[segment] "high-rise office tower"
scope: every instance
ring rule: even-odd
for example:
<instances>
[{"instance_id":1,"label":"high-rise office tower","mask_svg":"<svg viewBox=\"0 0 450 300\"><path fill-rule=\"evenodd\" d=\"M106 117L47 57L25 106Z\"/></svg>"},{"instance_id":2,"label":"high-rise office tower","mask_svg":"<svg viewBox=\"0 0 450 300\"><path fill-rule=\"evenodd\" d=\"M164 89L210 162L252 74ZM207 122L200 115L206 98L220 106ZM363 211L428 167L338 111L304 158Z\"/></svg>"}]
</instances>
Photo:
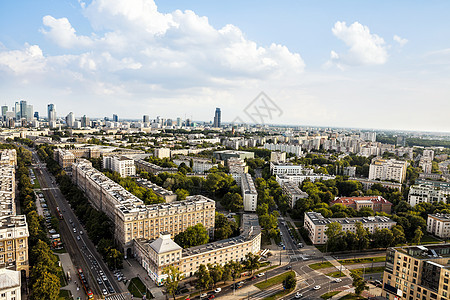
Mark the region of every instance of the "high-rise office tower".
<instances>
[{"instance_id":1,"label":"high-rise office tower","mask_svg":"<svg viewBox=\"0 0 450 300\"><path fill-rule=\"evenodd\" d=\"M37 119L35 120L39 120L39 112L35 111L37 112L34 112L34 117Z\"/></svg>"},{"instance_id":2,"label":"high-rise office tower","mask_svg":"<svg viewBox=\"0 0 450 300\"><path fill-rule=\"evenodd\" d=\"M20 103L20 118L27 118L27 101L23 100L21 100Z\"/></svg>"},{"instance_id":3,"label":"high-rise office tower","mask_svg":"<svg viewBox=\"0 0 450 300\"><path fill-rule=\"evenodd\" d=\"M182 126L182 122L180 117L178 117L177 120L177 126L180 127Z\"/></svg>"},{"instance_id":4,"label":"high-rise office tower","mask_svg":"<svg viewBox=\"0 0 450 300\"><path fill-rule=\"evenodd\" d=\"M214 121L214 126L215 128L219 128L221 125L221 112L220 108L216 108L215 112Z\"/></svg>"},{"instance_id":5,"label":"high-rise office tower","mask_svg":"<svg viewBox=\"0 0 450 300\"><path fill-rule=\"evenodd\" d=\"M33 119L33 105L27 105L26 108L26 115L25 117L27 121L31 122Z\"/></svg>"},{"instance_id":6,"label":"high-rise office tower","mask_svg":"<svg viewBox=\"0 0 450 300\"><path fill-rule=\"evenodd\" d=\"M8 111L8 106L5 105L1 107L2 115L2 116L6 116L6 112Z\"/></svg>"},{"instance_id":7,"label":"high-rise office tower","mask_svg":"<svg viewBox=\"0 0 450 300\"><path fill-rule=\"evenodd\" d=\"M87 118L85 114L81 119L81 127L90 127L90 121L88 117Z\"/></svg>"},{"instance_id":8,"label":"high-rise office tower","mask_svg":"<svg viewBox=\"0 0 450 300\"><path fill-rule=\"evenodd\" d=\"M143 122L145 123L149 123L150 121L149 115L143 115Z\"/></svg>"},{"instance_id":9,"label":"high-rise office tower","mask_svg":"<svg viewBox=\"0 0 450 300\"><path fill-rule=\"evenodd\" d=\"M49 122L56 121L56 112L54 104L48 104L48 120Z\"/></svg>"},{"instance_id":10,"label":"high-rise office tower","mask_svg":"<svg viewBox=\"0 0 450 300\"><path fill-rule=\"evenodd\" d=\"M73 112L70 112L66 117L66 123L68 127L74 127L75 119Z\"/></svg>"},{"instance_id":11,"label":"high-rise office tower","mask_svg":"<svg viewBox=\"0 0 450 300\"><path fill-rule=\"evenodd\" d=\"M18 120L22 117L21 116L20 103L19 102L15 102L14 110L15 114L15 119Z\"/></svg>"},{"instance_id":12,"label":"high-rise office tower","mask_svg":"<svg viewBox=\"0 0 450 300\"><path fill-rule=\"evenodd\" d=\"M114 114L113 115L112 121L115 122L119 122L119 118L118 115Z\"/></svg>"}]
</instances>

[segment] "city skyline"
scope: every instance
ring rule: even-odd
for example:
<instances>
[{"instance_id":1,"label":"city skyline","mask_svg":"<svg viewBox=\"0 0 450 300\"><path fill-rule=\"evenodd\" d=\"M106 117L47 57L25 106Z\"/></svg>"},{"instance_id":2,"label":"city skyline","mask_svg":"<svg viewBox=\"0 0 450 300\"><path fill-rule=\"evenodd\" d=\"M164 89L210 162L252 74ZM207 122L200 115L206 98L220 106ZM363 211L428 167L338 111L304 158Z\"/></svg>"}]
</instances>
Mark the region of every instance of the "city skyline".
<instances>
[{"instance_id":1,"label":"city skyline","mask_svg":"<svg viewBox=\"0 0 450 300\"><path fill-rule=\"evenodd\" d=\"M110 0L107 7L103 0L52 2L48 0L37 3L26 1L20 3L0 3L3 13L0 30L0 73L2 93L1 101L9 106L22 99L34 105L34 109L43 116L48 103L54 103L60 118L72 112L78 118L85 115L95 119L116 114L122 119L141 119L142 115L189 118L193 120L213 121L213 110L219 106L224 113L220 118L223 123L231 122L238 117L247 123L252 123L242 112L262 90L282 109L282 115L265 123L309 126L450 132L446 114L450 108L448 82L448 56L450 46L444 37L450 34L450 25L444 14L450 7L450 3L439 1L425 4L402 1L352 4L349 10L349 2L335 3L328 1L309 3L305 1L273 3L269 1L241 3L234 1L212 4L202 0L194 3Z\"/></svg>"}]
</instances>

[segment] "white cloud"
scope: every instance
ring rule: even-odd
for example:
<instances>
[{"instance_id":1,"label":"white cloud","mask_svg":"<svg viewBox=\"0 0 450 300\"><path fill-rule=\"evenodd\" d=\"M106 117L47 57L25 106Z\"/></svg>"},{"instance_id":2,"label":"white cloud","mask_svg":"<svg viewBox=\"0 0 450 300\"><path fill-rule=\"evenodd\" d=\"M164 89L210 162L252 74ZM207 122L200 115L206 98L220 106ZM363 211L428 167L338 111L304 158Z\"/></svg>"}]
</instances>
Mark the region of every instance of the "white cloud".
<instances>
[{"instance_id":1,"label":"white cloud","mask_svg":"<svg viewBox=\"0 0 450 300\"><path fill-rule=\"evenodd\" d=\"M40 73L44 71L46 67L46 60L43 55L42 51L38 45L26 45L25 44L26 48L22 50L18 50L6 51L0 52L0 67L6 71L10 71L15 75L20 75L36 73Z\"/></svg>"},{"instance_id":2,"label":"white cloud","mask_svg":"<svg viewBox=\"0 0 450 300\"><path fill-rule=\"evenodd\" d=\"M51 29L48 31L42 29L42 33L50 39L61 47L65 48L82 47L88 47L92 45L93 41L89 37L83 36L77 36L75 30L72 26L67 18L63 18L57 19L49 15L43 17L43 24Z\"/></svg>"},{"instance_id":3,"label":"white cloud","mask_svg":"<svg viewBox=\"0 0 450 300\"><path fill-rule=\"evenodd\" d=\"M347 52L339 54L332 50L331 59L332 61L339 65L359 66L362 65L380 65L386 63L388 57L387 48L383 38L375 34L371 33L368 27L356 22L355 22L349 26L344 22L337 21L332 29L332 33L339 39L343 41L349 48Z\"/></svg>"},{"instance_id":4,"label":"white cloud","mask_svg":"<svg viewBox=\"0 0 450 300\"><path fill-rule=\"evenodd\" d=\"M396 35L394 35L393 38L394 41L398 43L400 47L402 47L409 41L405 38L401 38L400 36Z\"/></svg>"}]
</instances>

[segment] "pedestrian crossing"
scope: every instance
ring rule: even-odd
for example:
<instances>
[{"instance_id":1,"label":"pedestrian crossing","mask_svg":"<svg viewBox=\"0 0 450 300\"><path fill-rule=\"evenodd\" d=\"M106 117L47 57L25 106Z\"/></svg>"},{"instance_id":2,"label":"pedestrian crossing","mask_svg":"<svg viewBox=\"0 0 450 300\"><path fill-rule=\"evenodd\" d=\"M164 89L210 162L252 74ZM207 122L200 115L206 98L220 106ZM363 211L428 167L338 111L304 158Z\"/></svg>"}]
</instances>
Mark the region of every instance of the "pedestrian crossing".
<instances>
[{"instance_id":1,"label":"pedestrian crossing","mask_svg":"<svg viewBox=\"0 0 450 300\"><path fill-rule=\"evenodd\" d=\"M255 299L263 299L278 292L283 290L284 289L282 285L283 284L278 284L269 289L259 292L248 297L248 298Z\"/></svg>"},{"instance_id":2,"label":"pedestrian crossing","mask_svg":"<svg viewBox=\"0 0 450 300\"><path fill-rule=\"evenodd\" d=\"M130 299L129 297L127 298L122 294L112 294L114 295L109 295L105 297L105 300L123 300Z\"/></svg>"}]
</instances>

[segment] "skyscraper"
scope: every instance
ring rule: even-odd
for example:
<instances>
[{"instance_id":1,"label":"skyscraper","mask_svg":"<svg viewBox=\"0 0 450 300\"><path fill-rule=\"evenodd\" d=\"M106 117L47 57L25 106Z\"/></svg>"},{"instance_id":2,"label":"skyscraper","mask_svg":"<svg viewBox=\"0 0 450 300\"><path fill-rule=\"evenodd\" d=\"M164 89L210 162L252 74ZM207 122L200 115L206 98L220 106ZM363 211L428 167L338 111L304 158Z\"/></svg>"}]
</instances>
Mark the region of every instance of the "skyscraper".
<instances>
[{"instance_id":1,"label":"skyscraper","mask_svg":"<svg viewBox=\"0 0 450 300\"><path fill-rule=\"evenodd\" d=\"M34 112L34 116L38 121L39 119L39 112L35 111L37 112Z\"/></svg>"},{"instance_id":2,"label":"skyscraper","mask_svg":"<svg viewBox=\"0 0 450 300\"><path fill-rule=\"evenodd\" d=\"M20 103L19 102L15 102L14 113L15 111L15 119L18 120L21 118L20 105Z\"/></svg>"},{"instance_id":3,"label":"skyscraper","mask_svg":"<svg viewBox=\"0 0 450 300\"><path fill-rule=\"evenodd\" d=\"M66 117L66 123L68 127L74 127L75 119L73 112L70 112Z\"/></svg>"},{"instance_id":4,"label":"skyscraper","mask_svg":"<svg viewBox=\"0 0 450 300\"><path fill-rule=\"evenodd\" d=\"M114 114L113 115L112 121L115 122L119 122L119 118L118 115Z\"/></svg>"},{"instance_id":5,"label":"skyscraper","mask_svg":"<svg viewBox=\"0 0 450 300\"><path fill-rule=\"evenodd\" d=\"M214 126L215 128L219 128L221 125L221 112L220 108L216 108L214 119Z\"/></svg>"},{"instance_id":6,"label":"skyscraper","mask_svg":"<svg viewBox=\"0 0 450 300\"><path fill-rule=\"evenodd\" d=\"M90 127L90 121L88 117L87 118L85 114L81 119L81 127Z\"/></svg>"},{"instance_id":7,"label":"skyscraper","mask_svg":"<svg viewBox=\"0 0 450 300\"><path fill-rule=\"evenodd\" d=\"M145 123L149 123L150 121L149 115L143 115L143 122Z\"/></svg>"},{"instance_id":8,"label":"skyscraper","mask_svg":"<svg viewBox=\"0 0 450 300\"><path fill-rule=\"evenodd\" d=\"M20 118L26 118L27 116L27 101L23 100L21 100L20 103Z\"/></svg>"},{"instance_id":9,"label":"skyscraper","mask_svg":"<svg viewBox=\"0 0 450 300\"><path fill-rule=\"evenodd\" d=\"M56 121L56 112L54 104L48 104L48 120L49 122Z\"/></svg>"},{"instance_id":10,"label":"skyscraper","mask_svg":"<svg viewBox=\"0 0 450 300\"><path fill-rule=\"evenodd\" d=\"M1 107L2 115L2 116L6 116L6 112L8 111L8 106L5 105Z\"/></svg>"}]
</instances>

